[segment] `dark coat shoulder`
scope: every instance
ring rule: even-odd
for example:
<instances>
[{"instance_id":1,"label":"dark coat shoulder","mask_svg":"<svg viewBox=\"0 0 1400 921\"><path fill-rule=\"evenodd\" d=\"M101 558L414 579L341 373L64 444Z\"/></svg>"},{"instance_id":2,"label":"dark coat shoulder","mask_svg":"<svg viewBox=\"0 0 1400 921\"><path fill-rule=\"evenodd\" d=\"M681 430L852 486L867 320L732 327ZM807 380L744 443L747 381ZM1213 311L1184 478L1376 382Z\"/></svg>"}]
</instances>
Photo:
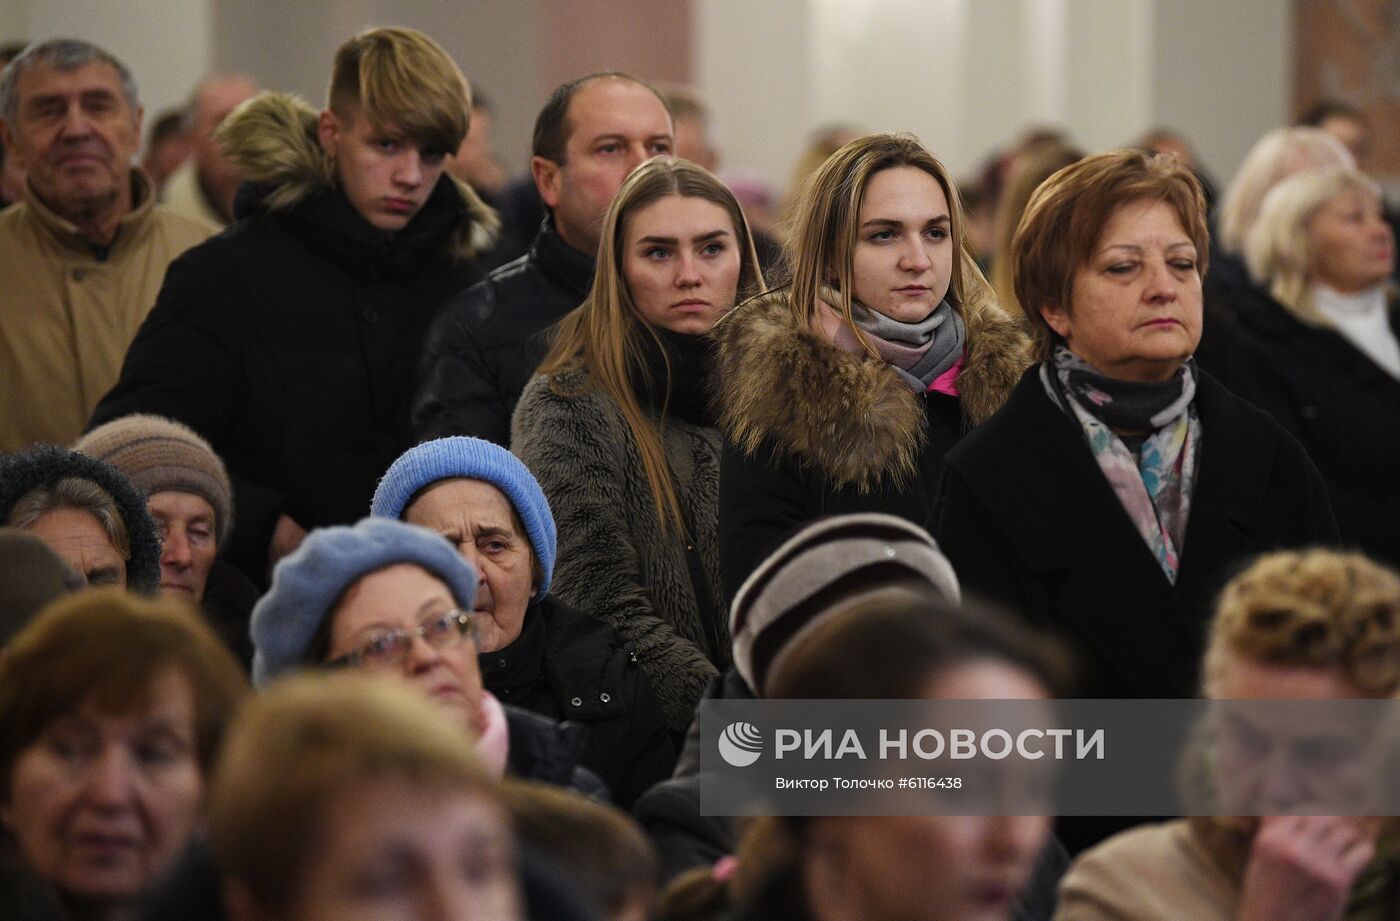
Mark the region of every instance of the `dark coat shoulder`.
<instances>
[{"instance_id":1,"label":"dark coat shoulder","mask_svg":"<svg viewBox=\"0 0 1400 921\"><path fill-rule=\"evenodd\" d=\"M1233 387L1300 440L1326 481L1343 539L1372 556L1397 566L1400 560L1400 476L1400 381L1383 369L1335 329L1304 323L1256 286L1236 300L1236 333L1248 358ZM1400 336L1400 303L1391 304L1391 327Z\"/></svg>"},{"instance_id":2,"label":"dark coat shoulder","mask_svg":"<svg viewBox=\"0 0 1400 921\"><path fill-rule=\"evenodd\" d=\"M581 725L567 721L560 722L514 706L504 705L509 738L508 770L511 775L528 780L534 780L568 788L594 799L610 800L610 792L598 776L581 764L584 730Z\"/></svg>"},{"instance_id":3,"label":"dark coat shoulder","mask_svg":"<svg viewBox=\"0 0 1400 921\"><path fill-rule=\"evenodd\" d=\"M675 750L658 700L640 664L634 647L604 623L550 596L530 606L522 636L504 649L479 655L485 687L502 701L554 719L566 719L584 727L580 757L581 763L598 774L611 790L615 802L626 809L646 788L669 775L675 760Z\"/></svg>"},{"instance_id":4,"label":"dark coat shoulder","mask_svg":"<svg viewBox=\"0 0 1400 921\"><path fill-rule=\"evenodd\" d=\"M512 414L521 393L547 351L547 331L587 297L593 270L593 258L566 245L547 219L528 254L491 272L483 280L455 296L445 306L430 331L420 365L420 387L413 409L413 425L418 441L454 435L474 435L507 447L509 443Z\"/></svg>"},{"instance_id":5,"label":"dark coat shoulder","mask_svg":"<svg viewBox=\"0 0 1400 921\"><path fill-rule=\"evenodd\" d=\"M1077 659L1080 691L1086 696L1167 698L1195 696L1197 669L1213 599L1225 580L1254 555L1276 549L1336 542L1336 526L1321 477L1296 440L1264 414L1203 373L1196 393L1203 437L1197 477L1176 585L1171 584L1122 508L1086 444L1078 424L1049 401L1036 369L1030 370L1000 412L949 452L944 481L930 525L967 591L993 597L1013 607L1032 624L1064 637Z\"/></svg>"}]
</instances>

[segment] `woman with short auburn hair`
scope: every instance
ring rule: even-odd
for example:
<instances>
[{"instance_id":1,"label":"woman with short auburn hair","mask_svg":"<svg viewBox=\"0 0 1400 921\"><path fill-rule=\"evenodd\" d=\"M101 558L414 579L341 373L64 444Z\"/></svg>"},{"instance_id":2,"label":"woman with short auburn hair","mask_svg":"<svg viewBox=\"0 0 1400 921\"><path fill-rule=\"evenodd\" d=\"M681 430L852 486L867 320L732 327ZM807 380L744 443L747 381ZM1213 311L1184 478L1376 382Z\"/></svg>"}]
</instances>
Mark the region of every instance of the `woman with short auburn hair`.
<instances>
[{"instance_id":1,"label":"woman with short auburn hair","mask_svg":"<svg viewBox=\"0 0 1400 921\"><path fill-rule=\"evenodd\" d=\"M1373 817L1300 814L1324 810L1353 772L1325 758L1299 758L1290 768L1258 755L1284 743L1262 722L1244 729L1251 743L1226 746L1228 725L1216 730L1215 745L1202 756L1202 770L1183 771L1183 778L1230 815L1193 817L1134 828L1081 855L1064 878L1056 918L1066 921L1262 921L1335 921L1342 918L1392 918L1396 894L1395 821ZM1310 549L1265 555L1229 582L1222 593L1202 664L1204 696L1221 700L1267 700L1271 709L1284 699L1388 699L1400 689L1400 575L1358 554ZM1300 720L1288 742L1297 750L1321 751L1344 743L1337 736L1315 739ZM1260 710L1236 709L1233 726ZM1271 772L1293 771L1286 783ZM1243 805L1253 814L1235 812Z\"/></svg>"},{"instance_id":2,"label":"woman with short auburn hair","mask_svg":"<svg viewBox=\"0 0 1400 921\"><path fill-rule=\"evenodd\" d=\"M522 395L513 417L511 446L539 481L559 522L559 552L555 588L562 599L599 617L633 645L674 733L683 734L708 683L730 659L716 526L720 445L709 403L712 359L709 332L741 296L763 290L763 280L746 220L732 193L705 169L683 160L657 158L641 164L622 185L605 218L592 290L582 305L558 324L550 350Z\"/></svg>"},{"instance_id":3,"label":"woman with short auburn hair","mask_svg":"<svg viewBox=\"0 0 1400 921\"><path fill-rule=\"evenodd\" d=\"M0 659L0 813L3 817L0 857L16 857L23 868L53 889L75 920L135 918L147 895L178 858L202 824L206 780L228 723L249 688L240 666L195 611L175 601L142 599L113 589L85 591L52 603L7 645ZM0 907L12 895L0 891Z\"/></svg>"},{"instance_id":4,"label":"woman with short auburn hair","mask_svg":"<svg viewBox=\"0 0 1400 921\"><path fill-rule=\"evenodd\" d=\"M1255 284L1235 301L1239 341L1248 357L1243 374L1227 382L1296 436L1317 464L1327 485L1344 540L1391 565L1400 564L1400 487L1393 473L1400 462L1400 301L1391 280L1395 259L1395 239L1384 214L1381 190L1373 180L1353 168L1336 168L1299 174L1281 182L1268 193L1246 241L1245 256Z\"/></svg>"},{"instance_id":5,"label":"woman with short auburn hair","mask_svg":"<svg viewBox=\"0 0 1400 921\"><path fill-rule=\"evenodd\" d=\"M1211 601L1234 564L1263 551L1336 540L1336 527L1321 478L1298 444L1265 415L1236 397L1193 364L1202 324L1201 275L1208 255L1203 196L1196 177L1170 160L1127 149L1089 157L1056 173L1036 191L1016 235L1013 254L1017 293L1032 323L1038 365L1024 376L1002 411L951 452L932 528L967 589L1002 599L1034 624L1060 634L1078 654L1085 697L1191 697Z\"/></svg>"},{"instance_id":6,"label":"woman with short auburn hair","mask_svg":"<svg viewBox=\"0 0 1400 921\"><path fill-rule=\"evenodd\" d=\"M785 247L791 283L742 305L715 327L718 350L716 402L726 443L721 470L720 528L725 587L731 598L754 569L792 530L823 515L881 511L921 523L935 494L945 451L999 408L1028 364L1026 335L1001 309L965 244L966 222L957 190L945 167L911 135L877 134L855 139L831 155L806 183Z\"/></svg>"}]
</instances>

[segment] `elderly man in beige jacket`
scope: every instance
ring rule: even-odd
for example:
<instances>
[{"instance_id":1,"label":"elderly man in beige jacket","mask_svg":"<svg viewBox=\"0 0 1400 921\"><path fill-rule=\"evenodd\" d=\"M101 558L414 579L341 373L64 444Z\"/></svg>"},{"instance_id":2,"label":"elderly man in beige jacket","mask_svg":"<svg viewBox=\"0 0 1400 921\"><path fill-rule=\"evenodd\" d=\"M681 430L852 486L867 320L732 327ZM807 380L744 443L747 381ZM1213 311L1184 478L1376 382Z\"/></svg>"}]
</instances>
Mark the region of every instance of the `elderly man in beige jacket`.
<instances>
[{"instance_id":1,"label":"elderly man in beige jacket","mask_svg":"<svg viewBox=\"0 0 1400 921\"><path fill-rule=\"evenodd\" d=\"M142 111L129 70L105 50L85 42L59 39L32 45L0 74L0 126L6 150L28 174L23 201L0 213L0 384L0 451L16 451L35 443L69 444L81 433L95 405L116 380L127 348L154 301L169 263L184 250L210 236L214 227L156 208L151 181L130 163L139 144Z\"/></svg>"}]
</instances>

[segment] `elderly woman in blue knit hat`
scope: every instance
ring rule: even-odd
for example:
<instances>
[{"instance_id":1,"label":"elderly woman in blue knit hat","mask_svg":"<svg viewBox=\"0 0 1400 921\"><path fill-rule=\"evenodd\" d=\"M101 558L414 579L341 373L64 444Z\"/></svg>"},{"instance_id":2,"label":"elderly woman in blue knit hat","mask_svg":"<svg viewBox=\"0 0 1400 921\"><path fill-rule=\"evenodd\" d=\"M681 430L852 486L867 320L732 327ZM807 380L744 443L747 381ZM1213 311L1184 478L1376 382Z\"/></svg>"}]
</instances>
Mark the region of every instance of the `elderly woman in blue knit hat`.
<instances>
[{"instance_id":1,"label":"elderly woman in blue knit hat","mask_svg":"<svg viewBox=\"0 0 1400 921\"><path fill-rule=\"evenodd\" d=\"M254 684L261 688L280 675L304 667L349 667L397 680L420 690L471 736L484 765L497 777L508 770L512 775L576 788L593 795L605 792L597 777L577 763L582 731L501 703L483 688L475 656L477 572L438 535L426 529L389 520L365 519L355 525L314 529L297 549L277 564L270 589L254 609L251 623Z\"/></svg>"},{"instance_id":2,"label":"elderly woman in blue knit hat","mask_svg":"<svg viewBox=\"0 0 1400 921\"><path fill-rule=\"evenodd\" d=\"M670 775L675 753L658 700L638 662L634 647L600 620L569 607L548 593L556 556L556 526L544 493L528 469L508 451L481 438L453 437L430 440L404 453L384 474L373 498L371 515L420 525L443 535L475 569L478 577L473 612L477 620L478 660L486 689L508 703L554 718L576 721L587 727L582 761L608 782L618 803L626 806L654 783Z\"/></svg>"}]
</instances>

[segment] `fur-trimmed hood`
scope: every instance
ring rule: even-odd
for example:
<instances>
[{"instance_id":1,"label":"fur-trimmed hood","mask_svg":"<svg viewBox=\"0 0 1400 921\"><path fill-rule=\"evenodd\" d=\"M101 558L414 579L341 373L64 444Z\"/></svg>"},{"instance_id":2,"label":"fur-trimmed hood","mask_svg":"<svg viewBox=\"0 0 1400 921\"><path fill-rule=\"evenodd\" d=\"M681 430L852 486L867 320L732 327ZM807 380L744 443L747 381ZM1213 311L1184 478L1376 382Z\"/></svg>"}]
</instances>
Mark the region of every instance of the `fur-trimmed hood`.
<instances>
[{"instance_id":1,"label":"fur-trimmed hood","mask_svg":"<svg viewBox=\"0 0 1400 921\"><path fill-rule=\"evenodd\" d=\"M219 127L216 134L259 195L257 209L268 213L289 211L319 191L337 186L334 165L317 142L317 110L295 95L268 91L240 105ZM490 247L500 226L499 218L469 186L444 172L441 182L450 182L460 198L464 219L453 233L450 249L460 259L475 255Z\"/></svg>"},{"instance_id":2,"label":"fur-trimmed hood","mask_svg":"<svg viewBox=\"0 0 1400 921\"><path fill-rule=\"evenodd\" d=\"M713 378L720 426L726 437L743 452L751 455L767 437L780 449L811 462L837 484L869 490L886 475L904 477L914 472L927 434L922 401L884 360L843 350L817 331L794 326L787 287L761 295L739 306L715 326L714 336L718 344ZM1029 339L1017 322L993 305L985 305L964 315L967 331L967 353L957 379L963 417L968 426L979 425L999 409L1031 363Z\"/></svg>"}]
</instances>

